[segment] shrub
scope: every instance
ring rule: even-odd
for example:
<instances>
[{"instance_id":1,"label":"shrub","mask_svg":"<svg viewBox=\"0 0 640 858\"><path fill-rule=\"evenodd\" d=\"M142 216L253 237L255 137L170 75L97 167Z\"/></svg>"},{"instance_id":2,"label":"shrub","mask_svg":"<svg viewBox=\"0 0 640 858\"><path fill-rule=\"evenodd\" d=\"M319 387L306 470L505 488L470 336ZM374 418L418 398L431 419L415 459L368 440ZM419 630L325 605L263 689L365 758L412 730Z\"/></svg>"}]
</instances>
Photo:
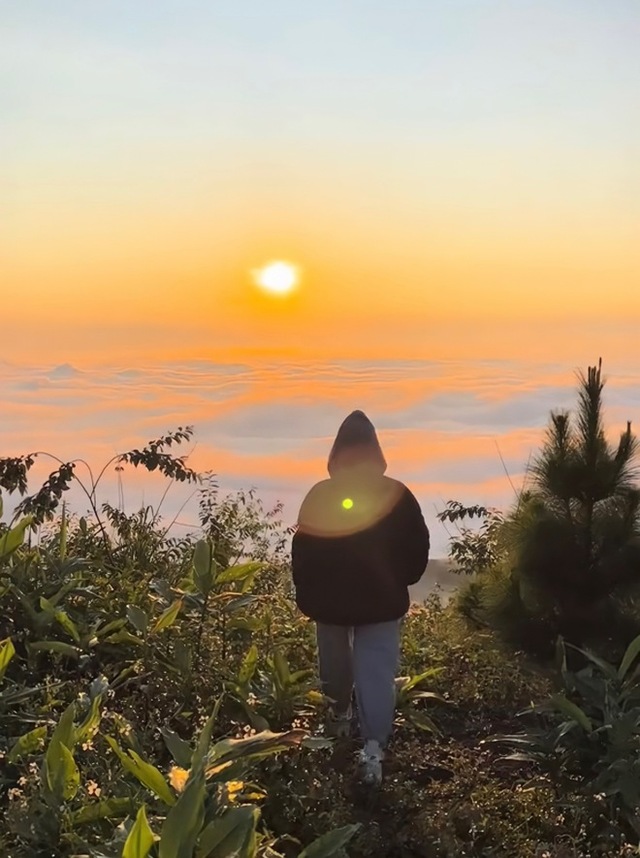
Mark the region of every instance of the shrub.
<instances>
[{"instance_id":1,"label":"shrub","mask_svg":"<svg viewBox=\"0 0 640 858\"><path fill-rule=\"evenodd\" d=\"M546 773L558 796L570 790L583 793L600 801L600 818L608 825L610 820L623 820L629 834L640 835L640 682L640 668L636 663L640 648L640 636L631 642L618 666L614 666L589 651L577 650L587 663L577 671L568 670L565 645L559 642L559 656L563 689L541 704L523 713L528 718L537 718L537 724L527 731L515 735L498 737L493 740L510 745L515 750L505 759L535 763Z\"/></svg>"}]
</instances>

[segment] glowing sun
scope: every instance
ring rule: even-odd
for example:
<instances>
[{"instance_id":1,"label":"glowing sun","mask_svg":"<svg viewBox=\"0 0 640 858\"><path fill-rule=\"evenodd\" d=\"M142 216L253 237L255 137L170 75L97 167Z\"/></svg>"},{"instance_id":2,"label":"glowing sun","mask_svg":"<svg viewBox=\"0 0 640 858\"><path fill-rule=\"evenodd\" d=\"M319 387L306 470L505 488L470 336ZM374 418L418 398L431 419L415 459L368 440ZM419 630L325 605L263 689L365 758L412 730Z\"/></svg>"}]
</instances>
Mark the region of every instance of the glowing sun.
<instances>
[{"instance_id":1,"label":"glowing sun","mask_svg":"<svg viewBox=\"0 0 640 858\"><path fill-rule=\"evenodd\" d=\"M287 262L281 261L274 261L253 272L255 282L258 287L269 294L276 295L286 295L292 292L297 285L299 280L298 269L293 265Z\"/></svg>"}]
</instances>

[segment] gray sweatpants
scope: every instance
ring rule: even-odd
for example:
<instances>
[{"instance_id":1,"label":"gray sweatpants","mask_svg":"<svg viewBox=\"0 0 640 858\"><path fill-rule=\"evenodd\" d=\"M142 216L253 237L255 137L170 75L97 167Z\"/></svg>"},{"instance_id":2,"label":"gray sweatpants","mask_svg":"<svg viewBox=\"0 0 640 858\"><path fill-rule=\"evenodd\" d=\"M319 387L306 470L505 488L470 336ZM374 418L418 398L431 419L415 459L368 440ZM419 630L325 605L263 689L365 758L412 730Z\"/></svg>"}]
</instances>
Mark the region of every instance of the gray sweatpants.
<instances>
[{"instance_id":1,"label":"gray sweatpants","mask_svg":"<svg viewBox=\"0 0 640 858\"><path fill-rule=\"evenodd\" d=\"M352 627L317 624L317 634L320 678L323 692L335 701L335 712L346 713L351 703L354 684L360 725L360 735L365 740L377 740L384 748L392 732L396 697L395 678L399 660L400 646L400 620L384 623Z\"/></svg>"}]
</instances>

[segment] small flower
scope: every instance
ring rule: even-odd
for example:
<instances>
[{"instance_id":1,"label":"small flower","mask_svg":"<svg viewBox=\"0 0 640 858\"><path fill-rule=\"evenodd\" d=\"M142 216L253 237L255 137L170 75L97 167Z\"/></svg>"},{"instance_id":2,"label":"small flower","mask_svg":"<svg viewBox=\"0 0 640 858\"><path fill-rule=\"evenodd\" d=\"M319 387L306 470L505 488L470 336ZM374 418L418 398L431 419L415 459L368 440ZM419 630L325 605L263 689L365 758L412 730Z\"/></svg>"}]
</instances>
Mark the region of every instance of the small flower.
<instances>
[{"instance_id":1,"label":"small flower","mask_svg":"<svg viewBox=\"0 0 640 858\"><path fill-rule=\"evenodd\" d=\"M244 782L236 780L227 782L226 787L227 794L229 802L234 802L238 797L244 788Z\"/></svg>"},{"instance_id":2,"label":"small flower","mask_svg":"<svg viewBox=\"0 0 640 858\"><path fill-rule=\"evenodd\" d=\"M98 798L100 797L102 791L98 784L94 781L91 780L87 782L86 787L88 795Z\"/></svg>"},{"instance_id":3,"label":"small flower","mask_svg":"<svg viewBox=\"0 0 640 858\"><path fill-rule=\"evenodd\" d=\"M183 768L176 766L172 766L168 774L170 784L176 792L182 792L189 777L189 771Z\"/></svg>"}]
</instances>

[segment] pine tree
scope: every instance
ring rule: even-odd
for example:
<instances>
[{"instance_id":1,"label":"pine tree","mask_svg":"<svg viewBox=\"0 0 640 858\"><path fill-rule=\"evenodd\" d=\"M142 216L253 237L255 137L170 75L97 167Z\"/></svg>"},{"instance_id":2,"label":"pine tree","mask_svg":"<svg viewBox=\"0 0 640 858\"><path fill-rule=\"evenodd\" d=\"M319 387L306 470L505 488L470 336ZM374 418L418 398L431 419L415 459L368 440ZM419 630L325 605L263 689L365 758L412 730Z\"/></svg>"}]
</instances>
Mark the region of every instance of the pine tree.
<instances>
[{"instance_id":1,"label":"pine tree","mask_svg":"<svg viewBox=\"0 0 640 858\"><path fill-rule=\"evenodd\" d=\"M574 418L567 412L552 412L545 442L531 469L534 484L515 519L515 570L521 581L538 592L556 619L558 631L579 645L593 628L595 618L612 595L640 582L640 491L635 483L637 443L629 422L616 447L608 442L604 431L602 394L604 385L601 359L596 367L589 367L586 376L580 372L578 407Z\"/></svg>"}]
</instances>

